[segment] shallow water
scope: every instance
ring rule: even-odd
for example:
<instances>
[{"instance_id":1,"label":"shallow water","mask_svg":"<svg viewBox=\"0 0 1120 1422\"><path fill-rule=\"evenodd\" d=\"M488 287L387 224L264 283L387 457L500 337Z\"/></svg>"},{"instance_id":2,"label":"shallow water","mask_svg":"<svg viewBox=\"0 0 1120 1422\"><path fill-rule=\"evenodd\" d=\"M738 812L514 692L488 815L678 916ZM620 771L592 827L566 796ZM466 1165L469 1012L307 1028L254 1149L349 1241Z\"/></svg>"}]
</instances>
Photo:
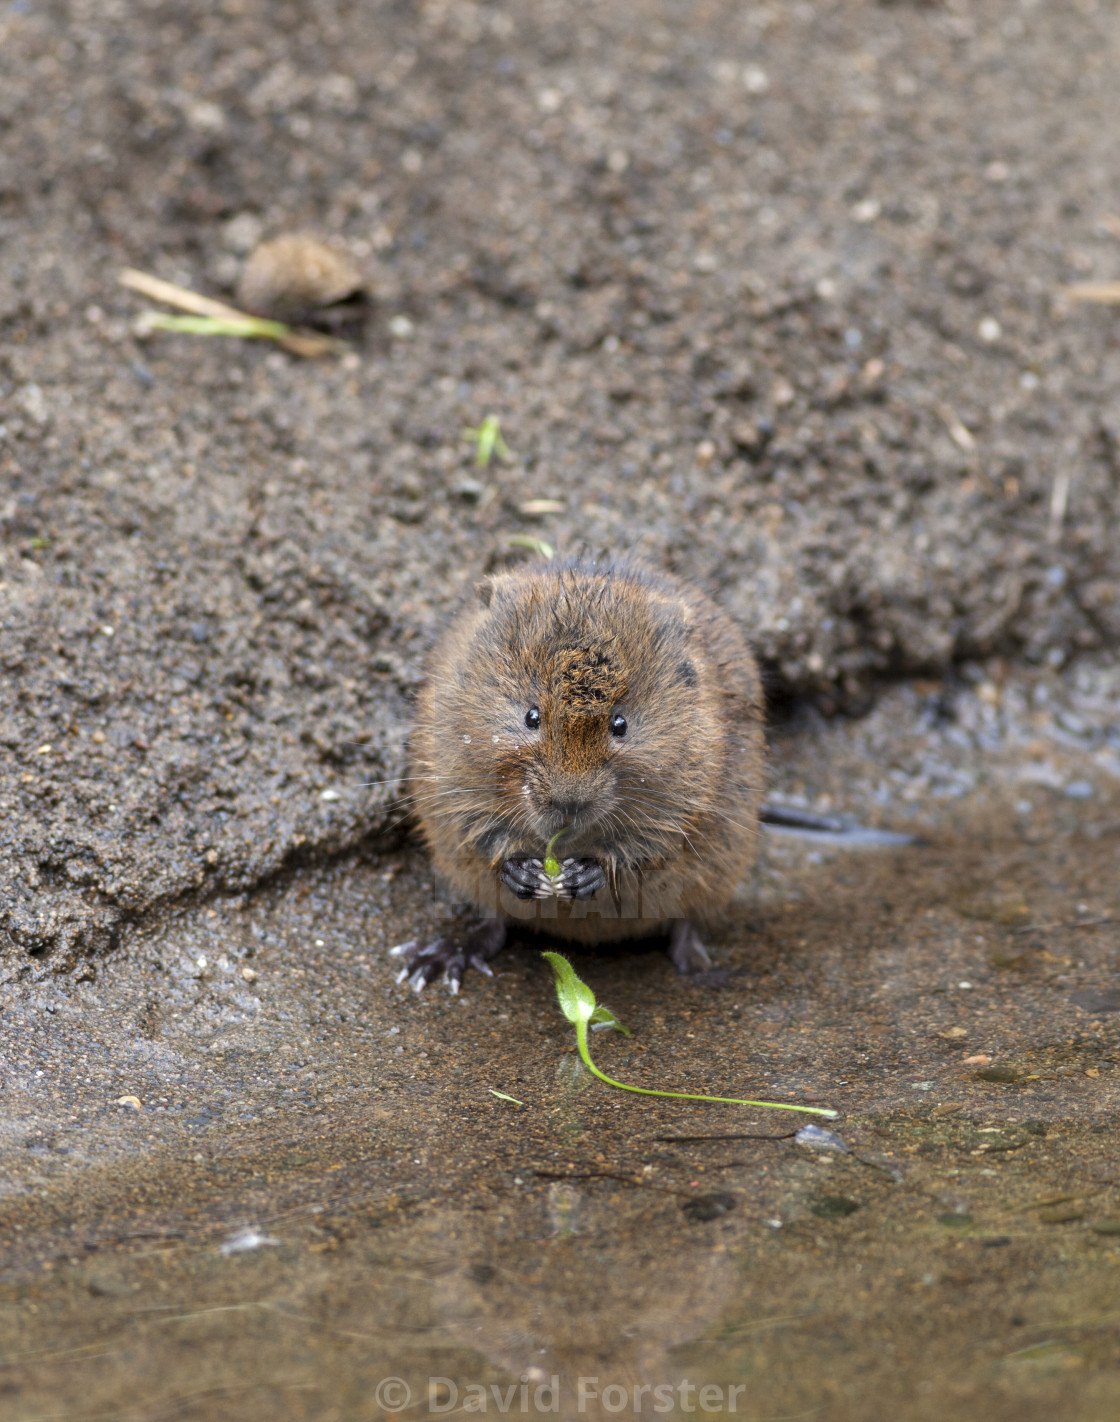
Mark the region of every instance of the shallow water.
<instances>
[{"instance_id":1,"label":"shallow water","mask_svg":"<svg viewBox=\"0 0 1120 1422\"><path fill-rule=\"evenodd\" d=\"M444 913L417 852L330 864L247 900L212 903L137 932L85 982L21 979L3 987L11 1060L4 1084L0 1416L16 1418L372 1418L480 1411L520 1416L729 1413L751 1419L1113 1419L1120 1408L1120 1174L1116 1162L1120 795L1114 672L1090 667L1074 678L898 688L863 722L792 721L775 734L773 798L924 836L915 847L863 849L771 836L731 928L712 943L727 984L718 990L677 979L657 945L573 954L578 969L635 1035L599 1034L592 1047L605 1071L643 1085L821 1103L842 1113L829 1127L847 1151L792 1139L806 1117L611 1092L583 1071L532 942L503 954L494 980L468 978L461 998L398 987L387 947L437 926Z\"/></svg>"}]
</instances>

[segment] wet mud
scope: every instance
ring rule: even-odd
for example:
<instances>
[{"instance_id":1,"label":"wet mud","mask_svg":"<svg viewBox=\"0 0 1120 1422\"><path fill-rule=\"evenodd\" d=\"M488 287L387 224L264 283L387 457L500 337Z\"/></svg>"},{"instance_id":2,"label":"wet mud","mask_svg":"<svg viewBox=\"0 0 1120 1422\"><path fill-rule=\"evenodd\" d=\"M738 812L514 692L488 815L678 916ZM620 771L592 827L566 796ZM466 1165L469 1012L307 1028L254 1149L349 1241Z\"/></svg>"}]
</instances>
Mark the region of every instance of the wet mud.
<instances>
[{"instance_id":1,"label":"wet mud","mask_svg":"<svg viewBox=\"0 0 1120 1422\"><path fill-rule=\"evenodd\" d=\"M13 1417L383 1418L483 1410L533 1416L714 1413L935 1422L963 1411L993 1419L1110 1418L1120 1402L1120 1180L1116 1166L1120 796L1111 724L1093 727L1089 714L1115 674L1104 667L1076 704L1060 678L958 689L901 687L864 721L826 724L813 715L774 732L774 797L826 813L839 791L859 818L922 835L914 846L854 849L772 834L730 926L712 944L726 983L718 989L680 979L657 944L572 952L578 970L634 1033L597 1035L592 1048L605 1071L636 1084L827 1105L841 1114L796 1140L803 1115L630 1096L603 1086L582 1068L535 939L523 938L456 996L397 985L393 943L437 929L449 913L417 852L355 858L302 874L258 896L216 901L138 934L79 985L51 976L5 989L11 1071L4 1085L0 1414Z\"/></svg>"}]
</instances>

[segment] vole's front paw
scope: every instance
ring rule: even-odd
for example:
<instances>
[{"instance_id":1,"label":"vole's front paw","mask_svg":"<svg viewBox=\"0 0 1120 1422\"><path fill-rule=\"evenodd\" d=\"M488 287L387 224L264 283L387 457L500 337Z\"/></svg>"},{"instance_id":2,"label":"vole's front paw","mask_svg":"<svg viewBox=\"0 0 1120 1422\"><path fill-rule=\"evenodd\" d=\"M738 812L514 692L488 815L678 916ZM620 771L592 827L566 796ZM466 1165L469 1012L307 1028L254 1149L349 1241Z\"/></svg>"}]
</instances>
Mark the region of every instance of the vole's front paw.
<instances>
[{"instance_id":1,"label":"vole's front paw","mask_svg":"<svg viewBox=\"0 0 1120 1422\"><path fill-rule=\"evenodd\" d=\"M519 857L506 860L503 864L500 874L501 881L520 899L525 900L541 897L548 897L552 893L549 876L545 873L542 860L538 858Z\"/></svg>"},{"instance_id":2,"label":"vole's front paw","mask_svg":"<svg viewBox=\"0 0 1120 1422\"><path fill-rule=\"evenodd\" d=\"M563 886L560 896L583 900L589 898L606 886L606 874L601 864L594 858L581 858L563 860L561 867L561 882Z\"/></svg>"},{"instance_id":3,"label":"vole's front paw","mask_svg":"<svg viewBox=\"0 0 1120 1422\"><path fill-rule=\"evenodd\" d=\"M552 898L587 899L606 885L606 876L601 864L593 858L571 858L560 862L560 873L554 878L548 874L541 858L520 857L506 860L501 871L501 880L519 899Z\"/></svg>"},{"instance_id":4,"label":"vole's front paw","mask_svg":"<svg viewBox=\"0 0 1120 1422\"><path fill-rule=\"evenodd\" d=\"M397 946L389 950L391 955L403 958L405 965L397 979L398 983L407 980L415 992L421 992L426 985L442 975L453 993L457 993L467 968L472 967L488 976L494 976L487 960L497 955L505 943L506 927L502 919L486 919L467 923L463 928L422 944L415 940Z\"/></svg>"}]
</instances>

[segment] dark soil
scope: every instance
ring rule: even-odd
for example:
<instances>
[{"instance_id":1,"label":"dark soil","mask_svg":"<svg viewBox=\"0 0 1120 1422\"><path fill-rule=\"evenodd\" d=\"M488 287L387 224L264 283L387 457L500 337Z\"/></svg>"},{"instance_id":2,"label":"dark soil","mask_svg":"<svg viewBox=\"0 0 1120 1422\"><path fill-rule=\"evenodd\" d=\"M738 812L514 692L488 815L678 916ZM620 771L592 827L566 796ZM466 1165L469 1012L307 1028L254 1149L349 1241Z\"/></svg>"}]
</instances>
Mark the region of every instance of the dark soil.
<instances>
[{"instance_id":1,"label":"dark soil","mask_svg":"<svg viewBox=\"0 0 1120 1422\"><path fill-rule=\"evenodd\" d=\"M35 954L63 969L117 940L122 922L187 893L249 889L287 863L338 850L382 829L395 777L423 652L451 599L525 533L565 549L636 550L710 588L750 630L779 696L812 695L826 709L864 705L879 678L995 655L1059 664L1118 638L1118 325L1113 312L1063 305L1063 282L1118 275L1117 17L1108 5L785 3L468 4L16 2L0 17L0 572L1 942L13 963ZM339 241L365 266L374 296L342 360L305 363L259 344L131 334L141 301L116 285L126 263L224 295L256 235L310 228ZM515 459L476 471L461 430L493 412ZM558 499L562 513L524 515L526 500Z\"/></svg>"}]
</instances>

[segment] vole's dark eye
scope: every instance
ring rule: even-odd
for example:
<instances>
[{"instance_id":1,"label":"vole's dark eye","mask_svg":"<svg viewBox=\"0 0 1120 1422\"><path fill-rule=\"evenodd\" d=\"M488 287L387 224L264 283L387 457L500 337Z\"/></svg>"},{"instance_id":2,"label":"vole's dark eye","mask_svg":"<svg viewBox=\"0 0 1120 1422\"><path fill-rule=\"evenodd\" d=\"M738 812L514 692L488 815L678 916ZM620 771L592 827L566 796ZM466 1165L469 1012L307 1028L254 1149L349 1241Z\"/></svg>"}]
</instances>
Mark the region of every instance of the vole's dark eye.
<instances>
[{"instance_id":1,"label":"vole's dark eye","mask_svg":"<svg viewBox=\"0 0 1120 1422\"><path fill-rule=\"evenodd\" d=\"M609 723L611 734L616 737L621 737L625 735L627 730L627 721L625 717L619 713L615 713L610 719Z\"/></svg>"},{"instance_id":2,"label":"vole's dark eye","mask_svg":"<svg viewBox=\"0 0 1120 1422\"><path fill-rule=\"evenodd\" d=\"M533 706L525 715L525 724L528 729L533 730L539 729L541 719L539 709Z\"/></svg>"}]
</instances>

